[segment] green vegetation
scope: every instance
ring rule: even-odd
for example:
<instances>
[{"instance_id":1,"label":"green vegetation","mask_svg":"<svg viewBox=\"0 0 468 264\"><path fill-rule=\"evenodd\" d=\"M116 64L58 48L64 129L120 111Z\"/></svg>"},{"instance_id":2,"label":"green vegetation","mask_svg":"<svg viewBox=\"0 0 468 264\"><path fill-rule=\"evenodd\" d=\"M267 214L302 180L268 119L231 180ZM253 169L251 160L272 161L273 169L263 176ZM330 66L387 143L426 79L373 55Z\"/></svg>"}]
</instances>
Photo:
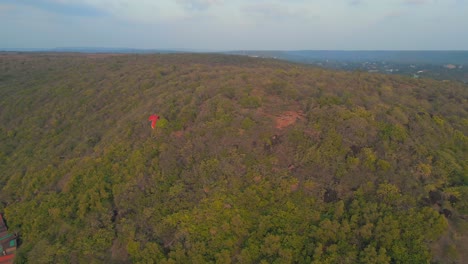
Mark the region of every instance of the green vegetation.
<instances>
[{"instance_id":1,"label":"green vegetation","mask_svg":"<svg viewBox=\"0 0 468 264\"><path fill-rule=\"evenodd\" d=\"M4 212L11 232L18 232L22 243L18 249L16 262L53 263L393 263L463 262L466 254L463 250L467 237L468 187L468 89L464 84L375 74L339 72L269 60L235 56L182 54L156 55L4 54L0 55L0 212ZM154 112L162 117L153 131L147 119Z\"/></svg>"}]
</instances>

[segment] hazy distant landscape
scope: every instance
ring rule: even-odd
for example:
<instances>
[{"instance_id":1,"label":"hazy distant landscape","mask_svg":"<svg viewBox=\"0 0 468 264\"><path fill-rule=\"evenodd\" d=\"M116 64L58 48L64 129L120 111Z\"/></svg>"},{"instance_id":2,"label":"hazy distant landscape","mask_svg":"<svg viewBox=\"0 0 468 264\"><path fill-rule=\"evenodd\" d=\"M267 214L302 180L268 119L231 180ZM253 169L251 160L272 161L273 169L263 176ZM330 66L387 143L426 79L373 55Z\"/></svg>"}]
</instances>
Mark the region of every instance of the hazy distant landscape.
<instances>
[{"instance_id":1,"label":"hazy distant landscape","mask_svg":"<svg viewBox=\"0 0 468 264\"><path fill-rule=\"evenodd\" d=\"M66 48L42 49L3 49L4 51L15 52L54 52L97 53L120 54L157 54L180 53L212 53L240 55L263 58L271 58L312 65L330 69L353 71L364 71L373 73L394 74L409 76L415 78L431 78L439 80L456 80L464 83L468 83L468 51L337 51L315 50L293 51L251 51L247 50L231 51L214 51L206 50L202 51L193 49L146 49L112 48L70 47Z\"/></svg>"},{"instance_id":2,"label":"hazy distant landscape","mask_svg":"<svg viewBox=\"0 0 468 264\"><path fill-rule=\"evenodd\" d=\"M433 78L439 80L455 80L468 83L468 51L233 51L228 54L234 54L268 58L273 58L314 65L326 68L342 70L357 71L355 70L377 73L406 75L415 78Z\"/></svg>"}]
</instances>

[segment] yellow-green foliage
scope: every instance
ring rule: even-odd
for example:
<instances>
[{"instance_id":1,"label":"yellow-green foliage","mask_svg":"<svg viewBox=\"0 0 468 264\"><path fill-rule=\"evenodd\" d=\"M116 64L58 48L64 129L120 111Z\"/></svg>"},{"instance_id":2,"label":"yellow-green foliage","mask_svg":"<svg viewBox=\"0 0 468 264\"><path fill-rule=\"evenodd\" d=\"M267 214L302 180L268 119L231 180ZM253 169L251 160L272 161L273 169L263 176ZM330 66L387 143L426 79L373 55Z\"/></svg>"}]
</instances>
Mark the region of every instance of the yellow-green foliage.
<instances>
[{"instance_id":1,"label":"yellow-green foliage","mask_svg":"<svg viewBox=\"0 0 468 264\"><path fill-rule=\"evenodd\" d=\"M467 87L461 84L374 74L331 71L277 61L235 56L188 54L157 55L21 54L2 53L0 58L0 211L7 219L10 230L19 234L22 242L17 255L18 263L302 263L427 263L431 261L430 243L447 230L447 219L433 208L450 210L453 221L467 221L458 217L467 212L467 161L466 109ZM151 129L148 116L155 113L161 117L155 129ZM460 241L453 241L458 246L450 248L449 257L456 261Z\"/></svg>"}]
</instances>

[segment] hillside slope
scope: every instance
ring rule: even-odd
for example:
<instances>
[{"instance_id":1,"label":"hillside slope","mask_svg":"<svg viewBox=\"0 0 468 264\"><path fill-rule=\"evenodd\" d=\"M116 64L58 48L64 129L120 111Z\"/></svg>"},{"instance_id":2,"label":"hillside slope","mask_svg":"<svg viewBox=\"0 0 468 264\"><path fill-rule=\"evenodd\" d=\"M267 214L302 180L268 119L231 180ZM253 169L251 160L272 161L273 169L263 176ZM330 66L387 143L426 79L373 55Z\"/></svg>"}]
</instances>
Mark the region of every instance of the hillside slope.
<instances>
[{"instance_id":1,"label":"hillside slope","mask_svg":"<svg viewBox=\"0 0 468 264\"><path fill-rule=\"evenodd\" d=\"M157 263L357 263L423 263L431 260L449 263L467 260L462 246L467 238L468 164L467 160L468 106L468 88L462 84L373 74L339 72L269 60L234 56L181 54L163 55L4 54L0 55L0 211L4 211L10 230L18 232L22 241L17 254L17 262L32 261L39 263L126 262ZM153 131L147 119L154 112L162 117Z\"/></svg>"}]
</instances>

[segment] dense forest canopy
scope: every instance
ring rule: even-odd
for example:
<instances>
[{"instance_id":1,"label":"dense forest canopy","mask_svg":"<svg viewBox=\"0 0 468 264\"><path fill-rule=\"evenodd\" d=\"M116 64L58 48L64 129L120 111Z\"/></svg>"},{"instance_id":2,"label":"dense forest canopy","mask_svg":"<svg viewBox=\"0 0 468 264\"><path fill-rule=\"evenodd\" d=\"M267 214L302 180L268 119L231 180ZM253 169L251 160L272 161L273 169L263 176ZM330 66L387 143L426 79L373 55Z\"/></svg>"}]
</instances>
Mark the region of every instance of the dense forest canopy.
<instances>
[{"instance_id":1,"label":"dense forest canopy","mask_svg":"<svg viewBox=\"0 0 468 264\"><path fill-rule=\"evenodd\" d=\"M0 57L0 207L12 232L17 232L22 240L15 262L54 263L426 263L431 261L442 263L466 262L468 198L468 87L464 84L358 72L334 71L272 60L236 56L192 54L146 55L3 53ZM155 129L151 129L148 116L155 113L161 116Z\"/></svg>"}]
</instances>

